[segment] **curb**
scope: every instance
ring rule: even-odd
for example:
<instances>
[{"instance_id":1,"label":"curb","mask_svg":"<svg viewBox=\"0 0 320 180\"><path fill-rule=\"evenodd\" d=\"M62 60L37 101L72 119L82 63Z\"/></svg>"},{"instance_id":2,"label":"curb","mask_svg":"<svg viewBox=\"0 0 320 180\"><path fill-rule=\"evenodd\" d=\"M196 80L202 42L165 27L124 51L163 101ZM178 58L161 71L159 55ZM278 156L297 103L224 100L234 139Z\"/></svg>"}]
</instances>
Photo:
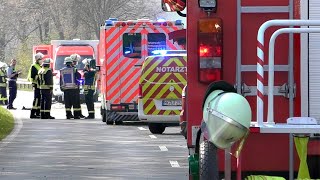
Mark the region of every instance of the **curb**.
<instances>
[{"instance_id":1,"label":"curb","mask_svg":"<svg viewBox=\"0 0 320 180\"><path fill-rule=\"evenodd\" d=\"M18 117L14 116L14 115L11 110L10 113L13 115L14 119L14 128L10 134L1 141L0 142L0 151L13 141L15 138L19 133L23 126L23 123L20 116Z\"/></svg>"}]
</instances>

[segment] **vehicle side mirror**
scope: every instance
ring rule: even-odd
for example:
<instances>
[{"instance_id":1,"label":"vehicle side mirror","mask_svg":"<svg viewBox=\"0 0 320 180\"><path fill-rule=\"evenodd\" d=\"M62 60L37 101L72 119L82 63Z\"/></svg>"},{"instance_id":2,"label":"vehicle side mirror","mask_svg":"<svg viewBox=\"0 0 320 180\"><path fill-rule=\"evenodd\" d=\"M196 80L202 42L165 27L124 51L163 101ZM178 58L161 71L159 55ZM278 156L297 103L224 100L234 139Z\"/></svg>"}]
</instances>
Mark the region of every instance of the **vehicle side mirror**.
<instances>
[{"instance_id":1,"label":"vehicle side mirror","mask_svg":"<svg viewBox=\"0 0 320 180\"><path fill-rule=\"evenodd\" d=\"M186 5L186 0L162 0L162 7L163 11L168 12L174 12L183 11L185 9Z\"/></svg>"}]
</instances>

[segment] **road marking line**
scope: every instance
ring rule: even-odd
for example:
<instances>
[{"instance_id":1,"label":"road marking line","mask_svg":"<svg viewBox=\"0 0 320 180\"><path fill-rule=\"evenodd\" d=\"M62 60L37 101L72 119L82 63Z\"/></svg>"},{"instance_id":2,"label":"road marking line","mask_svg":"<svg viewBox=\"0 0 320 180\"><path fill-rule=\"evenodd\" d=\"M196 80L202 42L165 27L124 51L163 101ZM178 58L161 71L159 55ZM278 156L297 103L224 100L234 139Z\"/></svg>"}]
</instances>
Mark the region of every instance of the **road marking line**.
<instances>
[{"instance_id":1,"label":"road marking line","mask_svg":"<svg viewBox=\"0 0 320 180\"><path fill-rule=\"evenodd\" d=\"M154 139L158 138L154 135L149 135L150 138Z\"/></svg>"},{"instance_id":2,"label":"road marking line","mask_svg":"<svg viewBox=\"0 0 320 180\"><path fill-rule=\"evenodd\" d=\"M173 168L177 168L180 167L179 163L176 161L169 161L171 165Z\"/></svg>"},{"instance_id":3,"label":"road marking line","mask_svg":"<svg viewBox=\"0 0 320 180\"><path fill-rule=\"evenodd\" d=\"M15 138L19 133L23 126L23 123L20 116L19 117L15 116L14 115L15 122L15 126L12 132L13 133L11 133L4 139L0 142L0 151L15 139Z\"/></svg>"},{"instance_id":4,"label":"road marking line","mask_svg":"<svg viewBox=\"0 0 320 180\"><path fill-rule=\"evenodd\" d=\"M146 130L148 130L143 127L138 127L138 129L142 131Z\"/></svg>"},{"instance_id":5,"label":"road marking line","mask_svg":"<svg viewBox=\"0 0 320 180\"><path fill-rule=\"evenodd\" d=\"M163 151L168 151L167 147L165 146L159 146L160 150Z\"/></svg>"}]
</instances>

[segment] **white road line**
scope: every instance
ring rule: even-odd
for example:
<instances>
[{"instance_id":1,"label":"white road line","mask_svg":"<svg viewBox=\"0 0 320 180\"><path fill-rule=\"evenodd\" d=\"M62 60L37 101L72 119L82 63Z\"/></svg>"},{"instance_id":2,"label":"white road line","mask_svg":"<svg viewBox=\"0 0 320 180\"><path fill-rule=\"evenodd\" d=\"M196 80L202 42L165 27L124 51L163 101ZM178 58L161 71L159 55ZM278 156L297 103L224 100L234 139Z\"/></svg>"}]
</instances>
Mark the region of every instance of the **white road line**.
<instances>
[{"instance_id":1,"label":"white road line","mask_svg":"<svg viewBox=\"0 0 320 180\"><path fill-rule=\"evenodd\" d=\"M156 139L157 137L154 135L150 135L148 136L152 139Z\"/></svg>"},{"instance_id":2,"label":"white road line","mask_svg":"<svg viewBox=\"0 0 320 180\"><path fill-rule=\"evenodd\" d=\"M167 147L165 146L159 146L160 150L163 151L168 151Z\"/></svg>"},{"instance_id":3,"label":"white road line","mask_svg":"<svg viewBox=\"0 0 320 180\"><path fill-rule=\"evenodd\" d=\"M12 132L4 139L0 142L0 151L15 139L15 138L19 133L23 126L23 123L20 116L19 117L15 116L14 115L15 122L15 126Z\"/></svg>"},{"instance_id":4,"label":"white road line","mask_svg":"<svg viewBox=\"0 0 320 180\"><path fill-rule=\"evenodd\" d=\"M179 163L176 161L169 161L171 165L173 168L177 168L180 167Z\"/></svg>"},{"instance_id":5,"label":"white road line","mask_svg":"<svg viewBox=\"0 0 320 180\"><path fill-rule=\"evenodd\" d=\"M138 127L139 130L143 131L148 130L143 127Z\"/></svg>"}]
</instances>

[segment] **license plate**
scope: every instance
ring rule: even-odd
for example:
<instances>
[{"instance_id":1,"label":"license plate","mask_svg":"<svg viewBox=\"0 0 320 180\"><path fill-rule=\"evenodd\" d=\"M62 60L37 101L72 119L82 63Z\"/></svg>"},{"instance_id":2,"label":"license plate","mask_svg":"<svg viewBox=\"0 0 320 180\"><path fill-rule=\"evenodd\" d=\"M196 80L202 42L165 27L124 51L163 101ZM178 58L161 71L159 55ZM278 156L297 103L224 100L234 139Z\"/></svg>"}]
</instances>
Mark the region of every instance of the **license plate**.
<instances>
[{"instance_id":1,"label":"license plate","mask_svg":"<svg viewBox=\"0 0 320 180\"><path fill-rule=\"evenodd\" d=\"M181 106L182 104L181 100L163 100L162 103L163 106Z\"/></svg>"}]
</instances>

